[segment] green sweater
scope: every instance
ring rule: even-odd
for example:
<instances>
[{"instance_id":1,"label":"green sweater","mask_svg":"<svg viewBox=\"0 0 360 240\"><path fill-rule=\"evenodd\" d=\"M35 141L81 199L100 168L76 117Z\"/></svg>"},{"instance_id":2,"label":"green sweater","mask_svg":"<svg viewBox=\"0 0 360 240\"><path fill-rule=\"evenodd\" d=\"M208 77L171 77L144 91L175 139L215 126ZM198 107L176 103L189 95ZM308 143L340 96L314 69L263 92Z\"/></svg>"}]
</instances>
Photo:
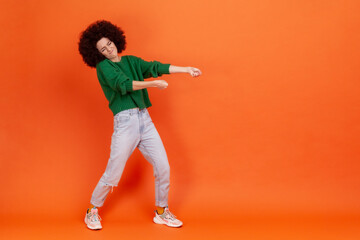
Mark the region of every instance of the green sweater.
<instances>
[{"instance_id":1,"label":"green sweater","mask_svg":"<svg viewBox=\"0 0 360 240\"><path fill-rule=\"evenodd\" d=\"M145 89L133 91L132 82L133 80L138 81L144 81L145 78L161 76L163 74L169 74L169 70L170 64L163 64L157 61L148 62L134 56L129 55L125 56L122 56L120 62L113 62L107 58L96 65L97 76L105 96L109 102L109 107L115 116L119 112L127 109L136 108L144 109L151 106L147 90Z\"/></svg>"}]
</instances>

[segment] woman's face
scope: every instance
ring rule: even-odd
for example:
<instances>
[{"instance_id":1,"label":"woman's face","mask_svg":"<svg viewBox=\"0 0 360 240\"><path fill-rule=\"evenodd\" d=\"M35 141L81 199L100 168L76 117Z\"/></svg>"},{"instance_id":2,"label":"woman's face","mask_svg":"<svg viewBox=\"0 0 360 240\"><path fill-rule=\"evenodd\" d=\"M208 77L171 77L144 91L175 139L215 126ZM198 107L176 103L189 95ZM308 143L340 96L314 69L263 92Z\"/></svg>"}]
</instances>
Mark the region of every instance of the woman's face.
<instances>
[{"instance_id":1,"label":"woman's face","mask_svg":"<svg viewBox=\"0 0 360 240\"><path fill-rule=\"evenodd\" d=\"M117 48L113 42L107 38L106 37L103 37L97 42L96 46L100 53L104 55L106 58L110 59L110 60L118 57L117 55L118 53Z\"/></svg>"}]
</instances>

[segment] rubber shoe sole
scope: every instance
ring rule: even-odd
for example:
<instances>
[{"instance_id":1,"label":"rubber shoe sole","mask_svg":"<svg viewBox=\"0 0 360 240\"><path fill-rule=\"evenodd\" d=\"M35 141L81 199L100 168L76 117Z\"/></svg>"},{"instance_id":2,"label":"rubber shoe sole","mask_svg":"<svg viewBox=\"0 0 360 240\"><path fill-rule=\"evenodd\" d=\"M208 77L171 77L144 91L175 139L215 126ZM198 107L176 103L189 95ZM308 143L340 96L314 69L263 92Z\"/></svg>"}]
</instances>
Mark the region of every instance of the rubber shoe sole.
<instances>
[{"instance_id":1,"label":"rubber shoe sole","mask_svg":"<svg viewBox=\"0 0 360 240\"><path fill-rule=\"evenodd\" d=\"M170 223L170 222L168 223L164 221L159 219L155 216L153 219L154 223L159 224L161 224L166 225L170 227L174 227L178 228L182 226L183 225L182 223L179 225L175 225Z\"/></svg>"}]
</instances>

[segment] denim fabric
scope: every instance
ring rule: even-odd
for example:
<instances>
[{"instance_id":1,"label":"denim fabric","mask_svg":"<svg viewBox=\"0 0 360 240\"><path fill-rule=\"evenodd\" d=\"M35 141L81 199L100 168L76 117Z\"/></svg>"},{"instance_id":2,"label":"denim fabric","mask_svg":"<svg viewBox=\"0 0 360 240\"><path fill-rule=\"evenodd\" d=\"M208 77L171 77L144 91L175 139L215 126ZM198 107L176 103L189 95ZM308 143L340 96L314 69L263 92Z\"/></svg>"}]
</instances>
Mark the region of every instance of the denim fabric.
<instances>
[{"instance_id":1,"label":"denim fabric","mask_svg":"<svg viewBox=\"0 0 360 240\"><path fill-rule=\"evenodd\" d=\"M137 108L134 109L124 110L114 116L114 131L112 136L110 157L107 164L106 169L99 181L93 192L91 200L91 204L97 207L102 207L109 192L112 188L117 186L123 172L126 162L136 147L139 149L148 162L152 163L155 179L155 206L166 207L168 204L168 195L170 179L170 169L165 149L158 133L146 108L141 110Z\"/></svg>"}]
</instances>

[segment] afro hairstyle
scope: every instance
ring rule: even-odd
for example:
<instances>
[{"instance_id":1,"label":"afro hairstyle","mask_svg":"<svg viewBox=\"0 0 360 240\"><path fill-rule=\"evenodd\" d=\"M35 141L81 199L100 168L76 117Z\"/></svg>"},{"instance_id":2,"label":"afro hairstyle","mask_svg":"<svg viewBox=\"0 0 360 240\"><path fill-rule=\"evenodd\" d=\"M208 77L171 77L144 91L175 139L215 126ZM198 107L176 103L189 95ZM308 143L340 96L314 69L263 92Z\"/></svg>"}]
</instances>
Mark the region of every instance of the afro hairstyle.
<instances>
[{"instance_id":1,"label":"afro hairstyle","mask_svg":"<svg viewBox=\"0 0 360 240\"><path fill-rule=\"evenodd\" d=\"M98 20L87 27L81 34L80 39L78 45L78 50L82 56L83 60L88 66L92 67L96 67L97 63L101 62L103 60L107 58L99 52L96 46L97 42L102 38L105 37L111 40L117 48L119 54L126 48L126 39L123 31L117 26L108 21L104 20Z\"/></svg>"}]
</instances>

